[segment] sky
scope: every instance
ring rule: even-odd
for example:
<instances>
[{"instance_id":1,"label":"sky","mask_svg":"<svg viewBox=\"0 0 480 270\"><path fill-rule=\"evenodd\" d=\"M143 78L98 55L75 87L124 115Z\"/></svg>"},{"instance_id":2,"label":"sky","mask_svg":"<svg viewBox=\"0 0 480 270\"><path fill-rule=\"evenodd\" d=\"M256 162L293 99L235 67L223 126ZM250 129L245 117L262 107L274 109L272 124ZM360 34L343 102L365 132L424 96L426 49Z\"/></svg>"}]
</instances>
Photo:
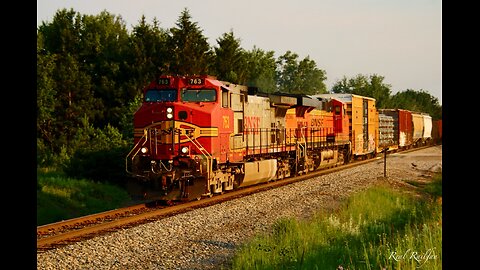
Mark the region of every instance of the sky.
<instances>
[{"instance_id":1,"label":"sky","mask_svg":"<svg viewBox=\"0 0 480 270\"><path fill-rule=\"evenodd\" d=\"M71 9L83 15L96 15L105 10L111 14L122 17L129 32L137 24L143 14L150 25L155 17L159 22L161 28L168 29L174 27L184 9L188 8L192 21L197 23L212 47L217 46L217 40L225 33L232 31L243 49L250 50L255 46L265 51L274 51L277 58L289 51L296 53L299 61L307 57L316 62L317 68L325 70L327 78L326 83L328 91L342 77L352 78L360 74L368 76L376 74L384 77L384 83L391 86L392 94L409 89L426 91L436 98L442 105L442 0L258 0L178 0L172 1L148 0L37 0L37 26L51 22L56 12L62 8Z\"/></svg>"}]
</instances>

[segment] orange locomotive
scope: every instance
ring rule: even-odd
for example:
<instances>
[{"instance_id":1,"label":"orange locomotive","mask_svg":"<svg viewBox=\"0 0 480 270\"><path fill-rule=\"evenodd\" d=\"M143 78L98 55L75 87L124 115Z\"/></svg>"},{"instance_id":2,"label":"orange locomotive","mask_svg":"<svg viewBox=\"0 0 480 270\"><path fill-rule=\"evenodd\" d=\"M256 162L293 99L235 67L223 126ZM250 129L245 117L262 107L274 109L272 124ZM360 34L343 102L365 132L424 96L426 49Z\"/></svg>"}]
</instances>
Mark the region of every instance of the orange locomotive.
<instances>
[{"instance_id":1,"label":"orange locomotive","mask_svg":"<svg viewBox=\"0 0 480 270\"><path fill-rule=\"evenodd\" d=\"M242 187L270 181L344 163L350 159L352 152L349 136L349 120L346 103L338 99L276 93L272 94L258 93L256 89L217 80L210 76L161 76L144 89L144 101L134 116L135 144L126 158L126 170L150 188L147 198L159 198L167 200L186 200L195 199Z\"/></svg>"}]
</instances>

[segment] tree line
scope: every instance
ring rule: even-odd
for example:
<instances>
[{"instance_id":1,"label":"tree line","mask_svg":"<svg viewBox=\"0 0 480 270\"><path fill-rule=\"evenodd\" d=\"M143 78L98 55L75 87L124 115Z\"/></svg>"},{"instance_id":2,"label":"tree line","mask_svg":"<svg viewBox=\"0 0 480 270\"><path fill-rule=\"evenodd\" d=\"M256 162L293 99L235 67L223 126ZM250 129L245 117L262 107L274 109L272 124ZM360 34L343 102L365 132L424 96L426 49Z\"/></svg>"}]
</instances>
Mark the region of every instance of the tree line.
<instances>
[{"instance_id":1,"label":"tree line","mask_svg":"<svg viewBox=\"0 0 480 270\"><path fill-rule=\"evenodd\" d=\"M68 171L87 170L86 157L95 153L100 156L104 155L105 163L112 158L104 154L115 152L122 161L133 140L133 114L140 104L142 89L152 80L161 74L179 74L183 75L202 74L214 75L220 80L257 87L263 92L278 92L312 94L326 93L326 71L317 67L317 63L308 56L302 59L295 52L289 51L275 59L275 52L253 47L250 51L242 48L240 39L230 30L216 39L216 46L210 46L200 27L192 19L189 10L185 8L172 28L162 28L156 18L149 24L143 15L130 33L126 28L126 24L120 16L103 11L97 15L84 15L72 10L62 9L57 11L51 22L43 22L37 29L37 166L60 166ZM391 86L384 83L382 75L359 75L354 78L345 78L335 83L332 92L343 92L370 96L377 99L377 107L401 107L430 113L435 118L441 118L441 107L436 99L424 91L407 90L391 96Z\"/></svg>"}]
</instances>

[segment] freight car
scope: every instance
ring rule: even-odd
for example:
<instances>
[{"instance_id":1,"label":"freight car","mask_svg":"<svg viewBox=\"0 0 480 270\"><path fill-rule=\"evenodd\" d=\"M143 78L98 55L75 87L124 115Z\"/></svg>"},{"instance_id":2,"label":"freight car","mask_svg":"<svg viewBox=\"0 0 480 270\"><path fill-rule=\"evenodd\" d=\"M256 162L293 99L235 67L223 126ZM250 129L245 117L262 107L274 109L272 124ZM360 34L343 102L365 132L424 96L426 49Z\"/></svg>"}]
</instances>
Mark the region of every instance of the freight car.
<instances>
[{"instance_id":1,"label":"freight car","mask_svg":"<svg viewBox=\"0 0 480 270\"><path fill-rule=\"evenodd\" d=\"M413 134L413 145L416 146L421 146L426 145L431 143L432 137L432 117L429 115L424 113L412 112Z\"/></svg>"},{"instance_id":2,"label":"freight car","mask_svg":"<svg viewBox=\"0 0 480 270\"><path fill-rule=\"evenodd\" d=\"M261 183L344 163L352 156L352 148L349 138L349 126L348 105L341 100L329 97L319 98L302 95L259 93L256 89L220 81L210 76L162 76L157 80L150 83L144 90L144 101L134 116L134 146L126 158L126 170L149 186L150 194L154 197L171 200L199 198L238 188Z\"/></svg>"},{"instance_id":3,"label":"freight car","mask_svg":"<svg viewBox=\"0 0 480 270\"><path fill-rule=\"evenodd\" d=\"M386 149L392 150L409 148L433 142L432 133L441 139L441 122L433 121L429 115L398 109L376 109L375 99L352 94L325 94L309 96L300 94L262 93L255 88L220 81L211 76L161 76L144 88L144 101L134 116L134 146L126 158L126 169L142 186L142 197L169 200L186 200L197 199L235 189L276 180L346 163L354 159L364 159L372 157Z\"/></svg>"},{"instance_id":4,"label":"freight car","mask_svg":"<svg viewBox=\"0 0 480 270\"><path fill-rule=\"evenodd\" d=\"M395 121L394 117L381 113L377 113L378 125L379 126L378 131L378 139L377 152L381 152L385 150L390 151L396 151L399 146L398 141L395 141Z\"/></svg>"},{"instance_id":5,"label":"freight car","mask_svg":"<svg viewBox=\"0 0 480 270\"><path fill-rule=\"evenodd\" d=\"M435 144L441 144L442 142L442 120L440 119L438 120L436 120L432 121L432 143Z\"/></svg>"},{"instance_id":6,"label":"freight car","mask_svg":"<svg viewBox=\"0 0 480 270\"><path fill-rule=\"evenodd\" d=\"M393 142L396 147L401 150L408 149L413 147L413 125L412 112L407 110L399 109L379 109L379 115L384 115L393 117Z\"/></svg>"}]
</instances>

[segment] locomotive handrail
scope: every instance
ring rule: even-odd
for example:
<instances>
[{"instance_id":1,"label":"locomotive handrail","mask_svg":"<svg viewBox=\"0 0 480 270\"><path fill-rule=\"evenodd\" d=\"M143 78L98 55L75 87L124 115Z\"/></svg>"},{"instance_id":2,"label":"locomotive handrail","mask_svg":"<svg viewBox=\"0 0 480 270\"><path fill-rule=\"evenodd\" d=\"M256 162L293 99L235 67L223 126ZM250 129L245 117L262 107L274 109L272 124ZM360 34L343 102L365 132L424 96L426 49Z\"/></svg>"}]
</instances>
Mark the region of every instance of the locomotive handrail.
<instances>
[{"instance_id":1,"label":"locomotive handrail","mask_svg":"<svg viewBox=\"0 0 480 270\"><path fill-rule=\"evenodd\" d=\"M195 137L193 139L189 137L187 133L185 133L186 138L196 147L200 150L201 153L206 157L207 163L207 177L209 180L211 175L212 169L213 157L206 150L197 140Z\"/></svg>"},{"instance_id":2,"label":"locomotive handrail","mask_svg":"<svg viewBox=\"0 0 480 270\"><path fill-rule=\"evenodd\" d=\"M307 127L303 127L301 128L300 129L300 140L297 139L296 146L297 146L296 165L295 163L296 169L295 169L298 173L298 163L301 157L302 158L306 158L307 156L306 150L307 148L307 141L305 137L304 131L306 128Z\"/></svg>"},{"instance_id":3,"label":"locomotive handrail","mask_svg":"<svg viewBox=\"0 0 480 270\"><path fill-rule=\"evenodd\" d=\"M137 146L142 142L142 138L143 140L144 138L142 146L145 144L147 140L145 139L144 139L146 135L149 132L145 132L145 130L144 130L144 134L127 155L126 158L126 172L130 174L134 174L132 172L128 170L128 159L130 155L131 155L134 150L136 150L135 154L133 155L131 159L133 160L140 150L141 148Z\"/></svg>"}]
</instances>

